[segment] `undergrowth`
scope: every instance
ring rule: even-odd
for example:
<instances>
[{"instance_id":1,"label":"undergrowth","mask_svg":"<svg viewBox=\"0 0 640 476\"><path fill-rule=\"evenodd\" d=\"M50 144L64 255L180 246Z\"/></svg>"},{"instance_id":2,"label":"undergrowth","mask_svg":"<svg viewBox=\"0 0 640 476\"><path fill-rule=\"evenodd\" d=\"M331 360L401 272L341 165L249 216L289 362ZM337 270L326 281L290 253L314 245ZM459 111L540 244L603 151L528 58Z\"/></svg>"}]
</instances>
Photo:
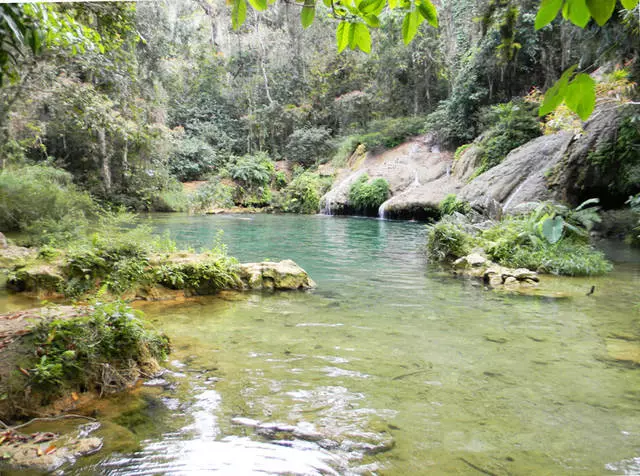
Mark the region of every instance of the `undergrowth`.
<instances>
[{"instance_id":1,"label":"undergrowth","mask_svg":"<svg viewBox=\"0 0 640 476\"><path fill-rule=\"evenodd\" d=\"M56 396L72 391L96 391L102 394L120 390L133 383L147 369L154 366L156 360L163 360L169 352L169 342L167 337L146 329L142 321L142 313L133 309L121 301L107 303L96 303L90 315L68 319L58 319L38 324L34 331L34 345L38 359L32 368L28 369L30 385L50 397Z\"/></svg>"}]
</instances>

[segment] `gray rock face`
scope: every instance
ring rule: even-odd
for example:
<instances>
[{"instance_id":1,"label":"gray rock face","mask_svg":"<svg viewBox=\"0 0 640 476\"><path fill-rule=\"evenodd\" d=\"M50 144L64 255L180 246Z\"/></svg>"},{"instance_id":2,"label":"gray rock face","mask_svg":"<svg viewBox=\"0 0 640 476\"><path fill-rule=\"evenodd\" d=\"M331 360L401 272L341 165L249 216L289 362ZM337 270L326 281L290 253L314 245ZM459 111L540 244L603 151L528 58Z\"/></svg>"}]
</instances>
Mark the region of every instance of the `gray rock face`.
<instances>
[{"instance_id":1,"label":"gray rock face","mask_svg":"<svg viewBox=\"0 0 640 476\"><path fill-rule=\"evenodd\" d=\"M552 195L547 186L545 175L560 162L572 138L572 134L564 132L537 138L518 148L509 153L503 162L477 177L459 191L459 199L468 201L475 210L493 218L498 218L503 214L511 212L514 208L523 203L551 199Z\"/></svg>"},{"instance_id":2,"label":"gray rock face","mask_svg":"<svg viewBox=\"0 0 640 476\"><path fill-rule=\"evenodd\" d=\"M453 162L451 153L440 150L429 134L411 140L395 148L378 154L366 153L360 147L349 160L347 166L337 177L334 186L321 200L323 214L345 214L351 212L348 198L350 186L365 172L372 178L384 178L389 184L391 196L379 209L379 216L394 218L419 218L436 215L439 203L450 193L456 193L463 183L452 174Z\"/></svg>"},{"instance_id":3,"label":"gray rock face","mask_svg":"<svg viewBox=\"0 0 640 476\"><path fill-rule=\"evenodd\" d=\"M1 231L0 233L0 249L4 249L8 247L8 243L6 238L4 234Z\"/></svg>"}]
</instances>

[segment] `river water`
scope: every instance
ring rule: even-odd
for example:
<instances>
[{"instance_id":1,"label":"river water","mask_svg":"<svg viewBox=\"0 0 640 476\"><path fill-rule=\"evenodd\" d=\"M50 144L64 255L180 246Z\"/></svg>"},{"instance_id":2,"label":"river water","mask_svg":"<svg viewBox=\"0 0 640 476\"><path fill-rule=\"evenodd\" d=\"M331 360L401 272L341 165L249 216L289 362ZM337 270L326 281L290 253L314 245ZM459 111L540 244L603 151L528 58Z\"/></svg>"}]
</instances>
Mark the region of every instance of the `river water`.
<instances>
[{"instance_id":1,"label":"river water","mask_svg":"<svg viewBox=\"0 0 640 476\"><path fill-rule=\"evenodd\" d=\"M422 224L368 219L286 215L188 216L174 214L153 216L155 228L169 231L182 247L211 248L221 228L230 254L242 261L293 259L319 284L313 292L229 293L175 303L139 304L156 327L171 336L174 348L163 379L128 393L100 401L91 409L104 424L97 434L105 438L105 450L68 468L67 474L357 474L640 474L640 369L633 363L640 361L640 256L617 243L608 249L617 266L607 277L583 279L545 279L546 295L522 296L485 290L469 281L453 279L427 265L423 252L425 229ZM593 284L597 287L593 296L585 295Z\"/></svg>"}]
</instances>

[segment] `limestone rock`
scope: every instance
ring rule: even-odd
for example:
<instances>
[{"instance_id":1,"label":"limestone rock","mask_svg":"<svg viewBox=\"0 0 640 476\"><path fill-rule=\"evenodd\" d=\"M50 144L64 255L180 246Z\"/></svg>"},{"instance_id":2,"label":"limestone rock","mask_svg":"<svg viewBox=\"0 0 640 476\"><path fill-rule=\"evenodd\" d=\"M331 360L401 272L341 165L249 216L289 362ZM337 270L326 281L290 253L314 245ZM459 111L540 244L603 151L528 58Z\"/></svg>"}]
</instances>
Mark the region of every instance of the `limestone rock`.
<instances>
[{"instance_id":1,"label":"limestone rock","mask_svg":"<svg viewBox=\"0 0 640 476\"><path fill-rule=\"evenodd\" d=\"M473 208L492 218L498 218L505 213L509 213L516 206L526 202L543 201L551 198L551 193L546 184L546 174L556 165L560 162L573 136L569 133L563 132L555 134L539 137L510 152L503 162L477 177L461 189L458 198L469 202Z\"/></svg>"},{"instance_id":2,"label":"limestone rock","mask_svg":"<svg viewBox=\"0 0 640 476\"><path fill-rule=\"evenodd\" d=\"M17 270L11 275L7 281L7 287L13 291L22 292L31 292L40 295L52 295L59 294L61 288L65 285L65 280L60 267L54 264L44 263L36 263Z\"/></svg>"},{"instance_id":3,"label":"limestone rock","mask_svg":"<svg viewBox=\"0 0 640 476\"><path fill-rule=\"evenodd\" d=\"M0 233L0 249L4 249L8 247L8 243L6 238L4 234L1 231Z\"/></svg>"},{"instance_id":4,"label":"limestone rock","mask_svg":"<svg viewBox=\"0 0 640 476\"><path fill-rule=\"evenodd\" d=\"M453 263L454 267L458 269L471 268L477 268L486 264L487 264L488 260L484 257L478 253L472 253L468 255L458 259Z\"/></svg>"},{"instance_id":5,"label":"limestone rock","mask_svg":"<svg viewBox=\"0 0 640 476\"><path fill-rule=\"evenodd\" d=\"M309 289L315 287L315 284L305 271L292 260L284 260L279 262L244 263L239 265L238 275L244 286L249 289L291 290L300 289Z\"/></svg>"}]
</instances>

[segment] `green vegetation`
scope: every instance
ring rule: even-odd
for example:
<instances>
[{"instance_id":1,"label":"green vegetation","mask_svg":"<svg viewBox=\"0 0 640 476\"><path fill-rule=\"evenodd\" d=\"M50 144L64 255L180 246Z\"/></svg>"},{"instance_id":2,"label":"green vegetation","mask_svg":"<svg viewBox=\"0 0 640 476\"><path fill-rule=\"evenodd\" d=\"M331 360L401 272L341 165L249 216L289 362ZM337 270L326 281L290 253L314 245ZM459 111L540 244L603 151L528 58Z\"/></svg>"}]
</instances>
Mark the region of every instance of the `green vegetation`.
<instances>
[{"instance_id":1,"label":"green vegetation","mask_svg":"<svg viewBox=\"0 0 640 476\"><path fill-rule=\"evenodd\" d=\"M77 189L72 183L71 174L49 166L39 165L20 168L9 168L0 171L0 229L7 231L17 230L22 231L27 230L45 233L50 229L54 234L74 236L97 211L95 204L88 194Z\"/></svg>"},{"instance_id":2,"label":"green vegetation","mask_svg":"<svg viewBox=\"0 0 640 476\"><path fill-rule=\"evenodd\" d=\"M634 196L630 196L626 203L630 206L631 210L638 216L637 226L635 227L633 232L628 238L631 244L638 246L640 246L640 193Z\"/></svg>"},{"instance_id":3,"label":"green vegetation","mask_svg":"<svg viewBox=\"0 0 640 476\"><path fill-rule=\"evenodd\" d=\"M294 163L300 164L304 166L312 166L327 161L331 152L332 147L330 131L325 127L309 127L302 129L297 129L289 136L286 147L286 153L289 160Z\"/></svg>"},{"instance_id":4,"label":"green vegetation","mask_svg":"<svg viewBox=\"0 0 640 476\"><path fill-rule=\"evenodd\" d=\"M434 262L449 262L466 255L471 251L474 241L472 236L464 230L462 226L457 222L446 217L436 223L428 226L426 241L426 247L427 257Z\"/></svg>"},{"instance_id":5,"label":"green vegetation","mask_svg":"<svg viewBox=\"0 0 640 476\"><path fill-rule=\"evenodd\" d=\"M480 157L480 166L473 172L476 177L502 162L509 152L518 147L541 135L541 128L535 113L535 105L521 101L513 101L508 103L500 104L490 107L483 117L486 131L478 144L481 150Z\"/></svg>"},{"instance_id":6,"label":"green vegetation","mask_svg":"<svg viewBox=\"0 0 640 476\"><path fill-rule=\"evenodd\" d=\"M206 212L212 208L229 208L234 206L234 188L221 182L216 179L212 179L197 189L188 199L189 207L189 211L196 213Z\"/></svg>"},{"instance_id":7,"label":"green vegetation","mask_svg":"<svg viewBox=\"0 0 640 476\"><path fill-rule=\"evenodd\" d=\"M598 167L598 173L611 178L609 193L626 196L637 192L640 185L640 114L629 109L624 116L616 137L612 141L599 145L597 149L589 154L588 161Z\"/></svg>"},{"instance_id":8,"label":"green vegetation","mask_svg":"<svg viewBox=\"0 0 640 476\"><path fill-rule=\"evenodd\" d=\"M471 207L468 202L459 200L455 194L449 194L443 199L439 205L440 214L444 216L451 215L455 213L467 214L471 212Z\"/></svg>"},{"instance_id":9,"label":"green vegetation","mask_svg":"<svg viewBox=\"0 0 640 476\"><path fill-rule=\"evenodd\" d=\"M362 174L351 186L349 193L349 205L357 213L363 213L367 215L377 215L378 208L382 203L388 199L389 193L389 187L388 183L385 179L379 178L371 180L367 174Z\"/></svg>"},{"instance_id":10,"label":"green vegetation","mask_svg":"<svg viewBox=\"0 0 640 476\"><path fill-rule=\"evenodd\" d=\"M427 254L430 259L436 261L451 261L468 254L472 248L483 248L490 259L504 266L516 268L522 267L540 272L573 276L596 275L605 273L611 270L611 266L602 253L590 246L588 232L599 219L596 208L592 206L597 200L589 200L575 209L557 205L542 204L533 211L525 215L514 216L503 219L485 231L478 231L462 222L446 218L435 224L430 226L427 236Z\"/></svg>"},{"instance_id":11,"label":"green vegetation","mask_svg":"<svg viewBox=\"0 0 640 476\"><path fill-rule=\"evenodd\" d=\"M286 212L310 214L317 213L320 209L320 199L323 194L327 192L331 184L331 179L328 177L323 177L311 172L308 171L296 176L286 187L283 191L283 202L281 209Z\"/></svg>"},{"instance_id":12,"label":"green vegetation","mask_svg":"<svg viewBox=\"0 0 640 476\"><path fill-rule=\"evenodd\" d=\"M39 323L34 330L33 345L38 359L28 371L29 384L49 398L65 395L73 391L95 391L101 394L121 390L135 382L143 371L155 371L156 360L164 360L169 351L168 337L145 329L140 311L136 311L121 301L110 303L96 303L90 315L68 319L58 319Z\"/></svg>"}]
</instances>

